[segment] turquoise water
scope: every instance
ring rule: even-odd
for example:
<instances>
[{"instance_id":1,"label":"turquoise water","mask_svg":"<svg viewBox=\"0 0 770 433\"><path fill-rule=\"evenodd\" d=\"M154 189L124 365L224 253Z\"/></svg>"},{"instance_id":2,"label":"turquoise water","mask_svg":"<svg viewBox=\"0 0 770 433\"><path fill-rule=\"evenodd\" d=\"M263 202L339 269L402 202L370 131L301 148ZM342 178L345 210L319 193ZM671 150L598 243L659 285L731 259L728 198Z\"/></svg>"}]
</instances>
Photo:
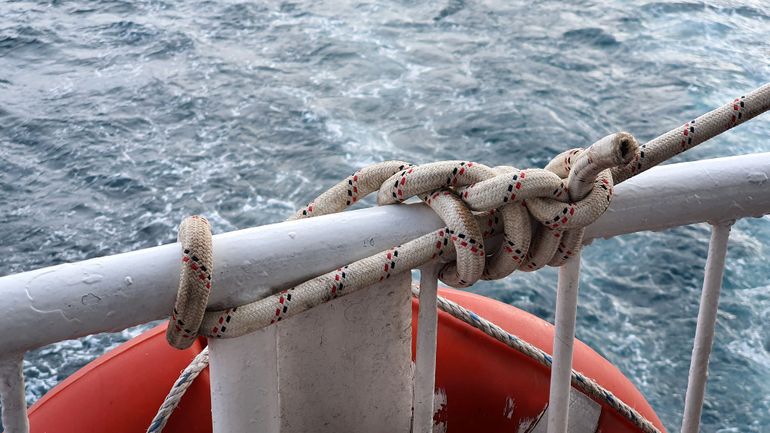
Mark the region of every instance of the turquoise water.
<instances>
[{"instance_id":1,"label":"turquoise water","mask_svg":"<svg viewBox=\"0 0 770 433\"><path fill-rule=\"evenodd\" d=\"M1 2L0 7L0 243L0 275L172 242L182 216L197 213L209 216L217 233L279 221L330 185L367 163L396 158L418 163L444 159L468 159L492 165L540 167L563 149L586 145L612 131L628 130L644 141L770 80L770 6L759 2L538 1L443 1L420 6L407 2L278 2L268 5L222 1L77 1L67 2ZM679 429L709 228L694 226L657 233L644 233L596 242L585 250L577 336L619 366L640 387L671 432ZM740 221L733 230L703 418L703 432L770 432L770 335L766 330L770 313L770 220L764 218ZM90 360L141 331L137 329L57 344L28 354L25 369L30 403ZM548 269L471 288L552 321L556 272ZM676 158L681 161L770 150L770 117L765 116Z\"/></svg>"}]
</instances>

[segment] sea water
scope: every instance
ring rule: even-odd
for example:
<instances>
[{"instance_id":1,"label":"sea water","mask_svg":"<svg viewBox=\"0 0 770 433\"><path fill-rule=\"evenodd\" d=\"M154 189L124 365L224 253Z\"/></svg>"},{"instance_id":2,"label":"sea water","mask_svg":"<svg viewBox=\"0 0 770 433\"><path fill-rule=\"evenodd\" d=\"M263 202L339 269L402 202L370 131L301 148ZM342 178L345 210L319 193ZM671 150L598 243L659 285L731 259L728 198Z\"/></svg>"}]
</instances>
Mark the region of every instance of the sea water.
<instances>
[{"instance_id":1,"label":"sea water","mask_svg":"<svg viewBox=\"0 0 770 433\"><path fill-rule=\"evenodd\" d=\"M586 145L611 132L626 130L645 141L770 80L770 6L760 1L502 1L320 1L274 2L202 1L75 1L58 2L0 2L0 271L1 275L174 242L178 223L188 214L204 214L218 233L280 221L328 187L364 165L392 158L418 163L462 158L496 166L541 167L562 150ZM679 429L709 229L699 225L654 233L643 233L596 241L585 250L577 335L628 374L649 400L671 432ZM703 432L770 432L770 261L770 219L743 219L733 228L703 418ZM26 355L27 401L31 403L84 364L147 328L142 327L119 333L94 336L41 348ZM531 274L518 273L502 281L479 283L470 289L553 320L556 270L547 269ZM764 116L674 159L678 161L770 151L770 117Z\"/></svg>"}]
</instances>

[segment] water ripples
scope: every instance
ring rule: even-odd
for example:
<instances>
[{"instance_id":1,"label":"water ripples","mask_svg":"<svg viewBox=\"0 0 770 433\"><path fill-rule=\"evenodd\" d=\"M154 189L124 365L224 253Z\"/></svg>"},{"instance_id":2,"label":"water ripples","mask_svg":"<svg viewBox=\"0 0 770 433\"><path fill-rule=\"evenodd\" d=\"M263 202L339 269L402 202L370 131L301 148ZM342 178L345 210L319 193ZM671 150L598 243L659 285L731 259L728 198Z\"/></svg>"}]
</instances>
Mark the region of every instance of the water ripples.
<instances>
[{"instance_id":1,"label":"water ripples","mask_svg":"<svg viewBox=\"0 0 770 433\"><path fill-rule=\"evenodd\" d=\"M442 1L423 5L397 1L286 2L264 5L234 1L197 0L185 3L147 0L139 1L7 2L0 4L0 224L0 275L172 242L179 220L193 212L209 216L218 232L280 221L334 182L364 164L395 158L418 162L463 158L493 165L540 166L565 148L586 145L609 132L628 130L644 141L767 80L770 75L770 7L759 1L602 2ZM707 228L698 226L598 241L586 250L578 336L619 366L641 388L670 430L678 430L706 249ZM731 243L702 431L760 432L770 421L770 340L764 327L770 306L768 253L769 219L739 221ZM25 366L30 403L93 358L138 333L139 329L53 345L28 354ZM472 288L552 320L556 273L550 269ZM770 150L768 119L762 118L676 158L681 161Z\"/></svg>"}]
</instances>

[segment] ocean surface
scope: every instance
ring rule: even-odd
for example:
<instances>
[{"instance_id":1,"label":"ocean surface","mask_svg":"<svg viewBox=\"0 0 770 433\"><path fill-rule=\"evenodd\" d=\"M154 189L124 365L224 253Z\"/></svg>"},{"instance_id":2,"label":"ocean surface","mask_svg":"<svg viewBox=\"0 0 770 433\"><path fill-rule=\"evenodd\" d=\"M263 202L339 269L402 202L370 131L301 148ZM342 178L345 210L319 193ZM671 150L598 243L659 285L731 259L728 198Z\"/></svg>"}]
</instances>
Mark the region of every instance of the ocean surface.
<instances>
[{"instance_id":1,"label":"ocean surface","mask_svg":"<svg viewBox=\"0 0 770 433\"><path fill-rule=\"evenodd\" d=\"M418 163L447 159L467 159L493 165L541 167L561 150L587 145L608 133L627 129L643 142L770 80L770 5L759 1L473 1L451 0L419 4L387 0L270 2L206 1L73 1L0 3L0 257L0 275L174 242L178 224L185 215L204 214L218 233L281 221L323 190L367 163L397 158ZM577 335L624 371L647 397L670 431L679 431L709 229L701 225L597 241L585 250ZM702 432L770 432L770 218L738 221L732 234L703 419ZM139 327L121 333L92 336L39 349L26 355L27 400L30 404L84 364L147 328ZM548 269L477 285L471 289L553 320L556 271ZM770 151L770 118L766 115L676 158L680 161Z\"/></svg>"}]
</instances>

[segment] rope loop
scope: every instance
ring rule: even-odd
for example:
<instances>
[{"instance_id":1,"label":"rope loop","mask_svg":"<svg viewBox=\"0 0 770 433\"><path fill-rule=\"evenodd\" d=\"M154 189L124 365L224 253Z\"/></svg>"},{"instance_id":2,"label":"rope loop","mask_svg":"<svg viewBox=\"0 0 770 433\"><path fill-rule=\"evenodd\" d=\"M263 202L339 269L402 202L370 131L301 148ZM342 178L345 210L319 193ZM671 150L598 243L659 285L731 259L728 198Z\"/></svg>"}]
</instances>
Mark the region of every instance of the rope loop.
<instances>
[{"instance_id":1,"label":"rope loop","mask_svg":"<svg viewBox=\"0 0 770 433\"><path fill-rule=\"evenodd\" d=\"M583 228L592 223L607 209L611 200L613 184L610 168L627 164L636 154L639 146L633 136L623 131L602 138L587 149L572 149L554 158L545 169L522 170L506 166L491 168L485 165L468 161L445 161L416 166L406 166L382 183L377 195L377 202L381 205L402 202L413 196L419 196L431 206L448 226L450 220L469 221L469 212L494 211L503 217L504 241L499 250L486 258L484 267L480 268L477 252L484 250L483 239L468 235L480 232L468 224L460 224L466 230L453 234L453 242L460 236L460 242L455 244L458 265L449 264L438 273L445 284L455 287L468 287L480 278L491 279L503 278L519 268L525 271L534 271L547 264L559 266L581 248ZM434 205L430 202L448 194L447 190L455 192L468 210L463 210L459 203ZM530 215L542 226L533 234Z\"/></svg>"},{"instance_id":2,"label":"rope loop","mask_svg":"<svg viewBox=\"0 0 770 433\"><path fill-rule=\"evenodd\" d=\"M468 287L480 279L485 268L486 253L481 229L474 215L451 189L443 188L425 195L420 198L437 213L447 226L446 236L450 239L456 252L456 260L446 264L438 272L439 277L444 283L454 287Z\"/></svg>"},{"instance_id":3,"label":"rope loop","mask_svg":"<svg viewBox=\"0 0 770 433\"><path fill-rule=\"evenodd\" d=\"M170 317L166 335L169 344L178 349L186 349L195 341L205 312L211 287L211 282L213 270L213 259L212 238L210 226L206 218L196 215L185 218L179 227L178 240L181 244L183 251L180 282L173 311Z\"/></svg>"},{"instance_id":4,"label":"rope loop","mask_svg":"<svg viewBox=\"0 0 770 433\"><path fill-rule=\"evenodd\" d=\"M441 279L450 286L465 287L480 279L499 279L516 270L533 271L546 265L559 266L581 249L584 228L597 219L609 206L614 185L770 109L770 83L761 87L656 138L640 147L632 135L624 132L608 135L585 149L570 149L556 156L542 169L519 169L507 166L491 167L468 161L448 161L415 166L403 161L387 161L363 168L322 194L289 219L297 219L339 212L376 190L378 204L398 203L417 195L440 214L447 227L312 279L293 288L239 307L203 313L207 302L213 261L211 257L210 232L205 218L195 217L183 221L179 231L187 266L183 266L179 290L168 333L169 342L176 347L189 347L196 333L216 337L235 337L271 324L388 277L393 273L416 268L432 259L441 258L448 262L441 271ZM501 233L503 240L499 249L491 253L485 248L484 239ZM208 275L195 274L193 255L201 259Z\"/></svg>"},{"instance_id":5,"label":"rope loop","mask_svg":"<svg viewBox=\"0 0 770 433\"><path fill-rule=\"evenodd\" d=\"M402 161L387 161L364 167L328 190L296 213L291 219L299 219L339 212L368 195L376 192L378 205L400 203L412 197L418 197L439 215L446 226L439 230L310 280L296 287L246 305L219 311L204 312L210 290L213 265L210 228L205 218L196 216L185 219L180 227L179 237L184 253L180 286L168 333L168 341L176 348L189 347L197 334L220 338L241 335L282 320L319 304L390 277L394 273L416 268L437 257L446 262L438 275L444 284L458 288L467 287L482 279L500 279L517 270L533 271L549 264L557 267L581 248L584 227L596 220L609 206L613 186L610 168L628 163L637 151L638 145L632 135L620 132L603 138L586 149L572 149L557 156L543 169L519 169L507 166L492 167L469 161L443 161L416 166ZM496 251L487 251L484 239L502 233L502 241Z\"/></svg>"},{"instance_id":6,"label":"rope loop","mask_svg":"<svg viewBox=\"0 0 770 433\"><path fill-rule=\"evenodd\" d=\"M656 138L640 147L632 135L624 132L608 135L586 149L571 149L557 156L543 169L520 170L505 166L492 168L467 161L452 161L416 166L400 161L388 161L363 168L321 195L289 219L299 219L341 211L376 190L379 204L399 203L416 194L441 215L447 226L408 242L324 274L292 288L239 307L205 312L213 266L210 229L204 217L190 217L180 224L179 238L185 252L178 294L167 335L170 345L179 348L189 347L197 333L210 337L237 337L277 322L387 278L394 273L413 269L437 258L451 259L457 255L458 263L448 263L441 271L442 280L451 285L462 286L471 284L479 278L490 279L502 278L517 269L532 271L545 265L560 266L581 247L585 227L597 219L609 206L613 186L770 109L770 83L761 87ZM657 429L634 410L596 384L597 395L645 432L656 433ZM495 331L475 314L466 314L439 298L439 307L458 318L471 317L471 323L503 342L513 342L517 337ZM150 429L158 433L184 390L172 391ZM499 233L502 228L503 241L498 251L487 255L482 240ZM206 276L201 277L189 262L194 257L204 260ZM183 372L183 378L205 367L206 361L202 352L200 361ZM573 372L573 385L586 384L586 378ZM532 353L533 357L550 366L548 355ZM531 352L517 344L510 345L525 354ZM530 214L537 221L534 230Z\"/></svg>"}]
</instances>

